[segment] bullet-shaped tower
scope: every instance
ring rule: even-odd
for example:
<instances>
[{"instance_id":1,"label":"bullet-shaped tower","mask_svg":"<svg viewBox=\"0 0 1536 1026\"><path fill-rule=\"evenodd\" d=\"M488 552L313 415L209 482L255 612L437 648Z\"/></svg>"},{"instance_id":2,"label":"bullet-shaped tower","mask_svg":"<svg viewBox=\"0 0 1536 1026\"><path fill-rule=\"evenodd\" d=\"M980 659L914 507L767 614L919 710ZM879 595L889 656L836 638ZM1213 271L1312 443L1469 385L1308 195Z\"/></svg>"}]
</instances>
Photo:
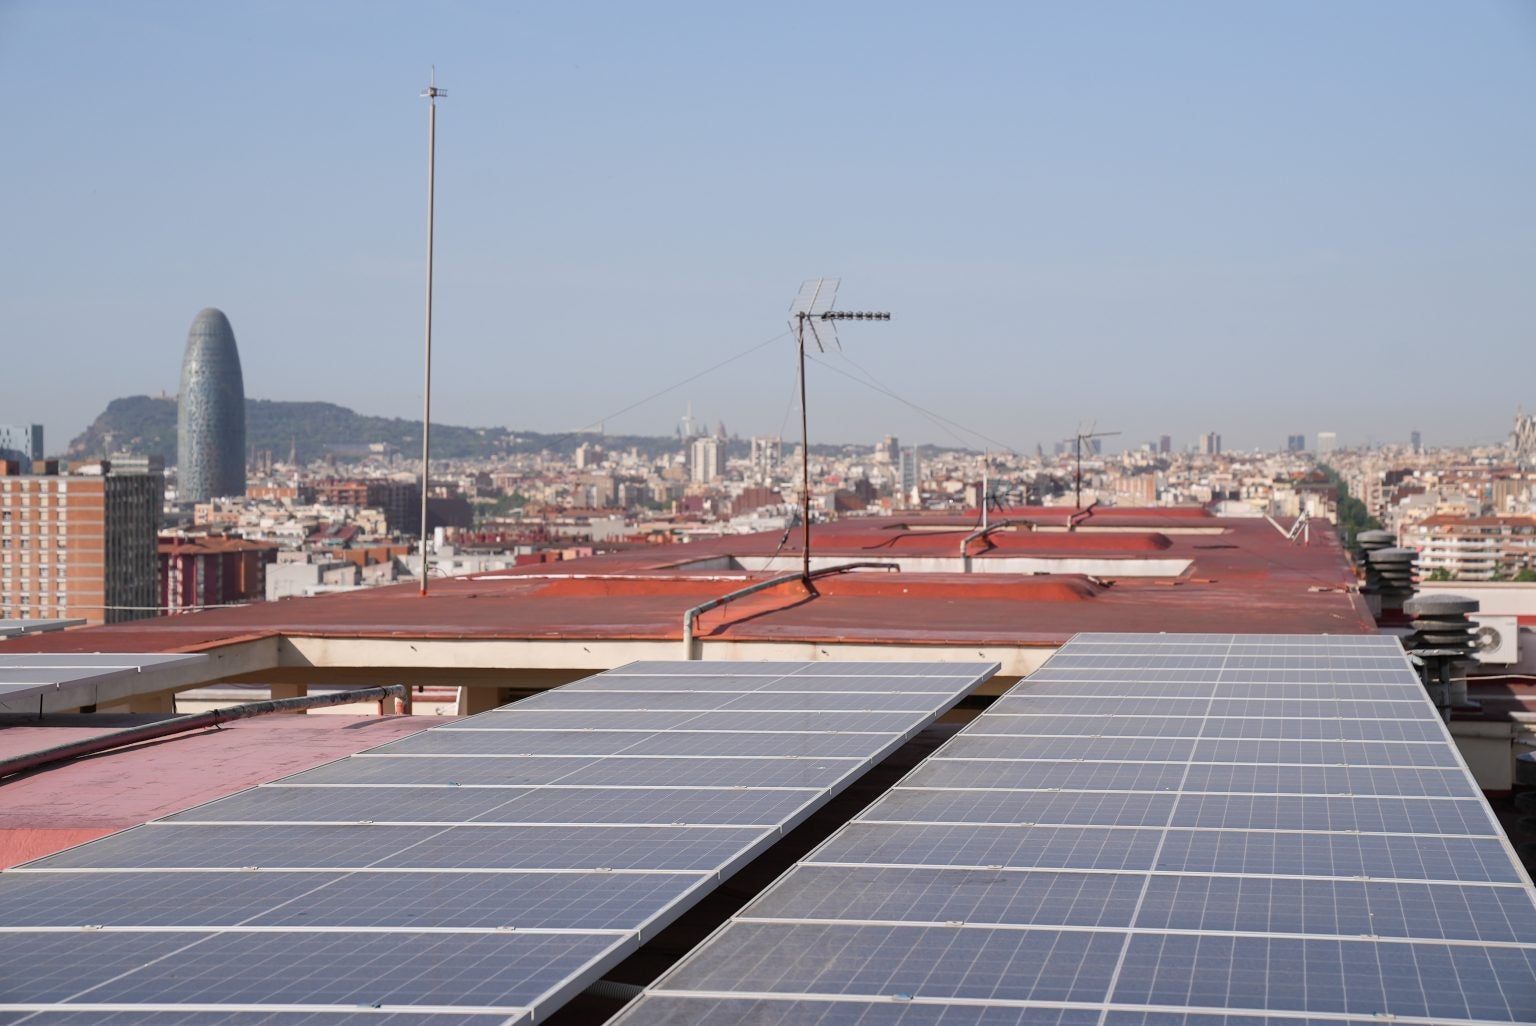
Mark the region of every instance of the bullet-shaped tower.
<instances>
[{"instance_id":1,"label":"bullet-shaped tower","mask_svg":"<svg viewBox=\"0 0 1536 1026\"><path fill-rule=\"evenodd\" d=\"M196 316L189 331L183 363L178 408L178 451L177 490L180 503L205 502L215 497L244 495L246 484L245 451L245 408L242 372L234 335L228 317L218 309L206 308Z\"/></svg>"}]
</instances>

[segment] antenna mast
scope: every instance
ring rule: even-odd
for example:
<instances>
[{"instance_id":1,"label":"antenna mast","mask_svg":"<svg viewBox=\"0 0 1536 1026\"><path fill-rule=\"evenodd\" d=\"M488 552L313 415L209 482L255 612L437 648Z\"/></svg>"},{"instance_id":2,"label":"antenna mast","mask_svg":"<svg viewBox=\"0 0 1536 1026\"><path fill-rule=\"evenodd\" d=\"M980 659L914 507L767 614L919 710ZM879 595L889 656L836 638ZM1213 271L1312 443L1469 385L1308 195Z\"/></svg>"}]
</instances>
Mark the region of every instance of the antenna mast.
<instances>
[{"instance_id":1,"label":"antenna mast","mask_svg":"<svg viewBox=\"0 0 1536 1026\"><path fill-rule=\"evenodd\" d=\"M1088 431L1084 432L1080 428L1075 437L1074 509L1082 510L1081 495L1082 473L1082 452L1084 442L1092 439L1120 435L1120 431L1094 432L1091 425Z\"/></svg>"},{"instance_id":2,"label":"antenna mast","mask_svg":"<svg viewBox=\"0 0 1536 1026\"><path fill-rule=\"evenodd\" d=\"M435 212L435 140L436 100L447 93L435 85L435 68L434 64L429 85L420 95L429 99L429 143L425 342L423 402L423 439L422 448L420 544L421 554L420 593L424 598L428 592L428 515L430 436L430 395L431 373L434 230Z\"/></svg>"},{"instance_id":3,"label":"antenna mast","mask_svg":"<svg viewBox=\"0 0 1536 1026\"><path fill-rule=\"evenodd\" d=\"M822 278L806 280L792 305L790 324L797 338L798 370L802 427L802 476L801 509L803 537L802 546L802 581L808 590L812 588L810 564L811 554L808 417L806 398L806 335L808 331L818 350L825 353L830 348L840 350L834 323L841 320L869 320L890 321L890 312L857 312L837 311L832 309L840 279Z\"/></svg>"}]
</instances>

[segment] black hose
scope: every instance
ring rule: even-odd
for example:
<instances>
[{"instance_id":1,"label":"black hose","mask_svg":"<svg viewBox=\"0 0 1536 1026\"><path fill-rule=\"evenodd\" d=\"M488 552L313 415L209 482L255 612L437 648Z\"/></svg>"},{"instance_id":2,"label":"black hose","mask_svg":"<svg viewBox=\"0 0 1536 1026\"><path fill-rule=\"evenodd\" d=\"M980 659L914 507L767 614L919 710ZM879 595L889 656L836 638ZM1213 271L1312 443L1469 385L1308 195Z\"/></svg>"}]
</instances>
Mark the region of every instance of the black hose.
<instances>
[{"instance_id":1,"label":"black hose","mask_svg":"<svg viewBox=\"0 0 1536 1026\"><path fill-rule=\"evenodd\" d=\"M141 742L255 716L333 705L377 701L392 697L408 697L406 685L389 685L365 689L251 703L163 720L0 760L0 778L43 766Z\"/></svg>"}]
</instances>

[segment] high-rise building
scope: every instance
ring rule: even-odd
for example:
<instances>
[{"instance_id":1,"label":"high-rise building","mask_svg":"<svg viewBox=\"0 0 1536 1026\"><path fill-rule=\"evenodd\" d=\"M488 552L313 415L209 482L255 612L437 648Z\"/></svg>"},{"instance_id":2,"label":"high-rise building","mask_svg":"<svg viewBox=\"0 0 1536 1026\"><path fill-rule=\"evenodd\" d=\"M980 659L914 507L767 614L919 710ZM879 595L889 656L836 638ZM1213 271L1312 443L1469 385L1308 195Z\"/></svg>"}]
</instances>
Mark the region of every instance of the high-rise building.
<instances>
[{"instance_id":1,"label":"high-rise building","mask_svg":"<svg viewBox=\"0 0 1536 1026\"><path fill-rule=\"evenodd\" d=\"M1201 455L1219 455L1222 451L1222 442L1220 434L1215 432L1209 432L1199 436L1198 447Z\"/></svg>"},{"instance_id":2,"label":"high-rise building","mask_svg":"<svg viewBox=\"0 0 1536 1026\"><path fill-rule=\"evenodd\" d=\"M1536 415L1526 414L1521 411L1516 414L1514 425L1507 444L1508 455L1524 467L1536 466Z\"/></svg>"},{"instance_id":3,"label":"high-rise building","mask_svg":"<svg viewBox=\"0 0 1536 1026\"><path fill-rule=\"evenodd\" d=\"M243 378L233 330L223 311L208 307L197 315L189 331L183 363L178 408L178 454L177 487L178 501L184 504L205 502L215 497L244 495L246 483L245 450L246 429Z\"/></svg>"},{"instance_id":4,"label":"high-rise building","mask_svg":"<svg viewBox=\"0 0 1536 1026\"><path fill-rule=\"evenodd\" d=\"M1413 430L1410 434L1410 445L1411 449L1414 453L1418 453L1422 451L1422 441L1421 432L1417 430Z\"/></svg>"},{"instance_id":5,"label":"high-rise building","mask_svg":"<svg viewBox=\"0 0 1536 1026\"><path fill-rule=\"evenodd\" d=\"M1165 434L1160 436L1157 447L1157 453L1164 455L1171 454L1172 450L1172 441L1170 435Z\"/></svg>"},{"instance_id":6,"label":"high-rise building","mask_svg":"<svg viewBox=\"0 0 1536 1026\"><path fill-rule=\"evenodd\" d=\"M916 505L920 503L920 468L917 447L900 451L899 458L898 475L901 500Z\"/></svg>"},{"instance_id":7,"label":"high-rise building","mask_svg":"<svg viewBox=\"0 0 1536 1026\"><path fill-rule=\"evenodd\" d=\"M1294 453L1304 452L1306 448L1306 440L1304 434L1292 434L1287 436L1287 452Z\"/></svg>"},{"instance_id":8,"label":"high-rise building","mask_svg":"<svg viewBox=\"0 0 1536 1026\"><path fill-rule=\"evenodd\" d=\"M897 436L884 436L884 437L875 450L875 458L895 466L900 460L900 446Z\"/></svg>"},{"instance_id":9,"label":"high-rise building","mask_svg":"<svg viewBox=\"0 0 1536 1026\"><path fill-rule=\"evenodd\" d=\"M723 449L721 443L717 438L708 435L694 438L690 450L690 479L695 483L708 483L723 476Z\"/></svg>"},{"instance_id":10,"label":"high-rise building","mask_svg":"<svg viewBox=\"0 0 1536 1026\"><path fill-rule=\"evenodd\" d=\"M1334 452L1338 446L1337 433L1330 431L1318 432L1316 449L1319 456L1323 456Z\"/></svg>"},{"instance_id":11,"label":"high-rise building","mask_svg":"<svg viewBox=\"0 0 1536 1026\"><path fill-rule=\"evenodd\" d=\"M157 466L147 473L112 472L106 464L92 464L74 474L58 475L54 461L45 462L41 474L0 476L0 618L82 618L93 624L113 623L153 616L158 602L157 534L165 479Z\"/></svg>"},{"instance_id":12,"label":"high-rise building","mask_svg":"<svg viewBox=\"0 0 1536 1026\"><path fill-rule=\"evenodd\" d=\"M780 464L782 460L782 440L777 437L753 437L751 441L751 454L752 476L761 484L772 484L777 478Z\"/></svg>"},{"instance_id":13,"label":"high-rise building","mask_svg":"<svg viewBox=\"0 0 1536 1026\"><path fill-rule=\"evenodd\" d=\"M411 536L420 536L421 485L416 481L384 480L367 482L365 503L367 507L380 509L384 513L387 529L392 533Z\"/></svg>"},{"instance_id":14,"label":"high-rise building","mask_svg":"<svg viewBox=\"0 0 1536 1026\"><path fill-rule=\"evenodd\" d=\"M24 470L29 469L32 461L43 459L43 426L39 424L25 425L12 425L0 424L0 460L12 461L22 464Z\"/></svg>"}]
</instances>

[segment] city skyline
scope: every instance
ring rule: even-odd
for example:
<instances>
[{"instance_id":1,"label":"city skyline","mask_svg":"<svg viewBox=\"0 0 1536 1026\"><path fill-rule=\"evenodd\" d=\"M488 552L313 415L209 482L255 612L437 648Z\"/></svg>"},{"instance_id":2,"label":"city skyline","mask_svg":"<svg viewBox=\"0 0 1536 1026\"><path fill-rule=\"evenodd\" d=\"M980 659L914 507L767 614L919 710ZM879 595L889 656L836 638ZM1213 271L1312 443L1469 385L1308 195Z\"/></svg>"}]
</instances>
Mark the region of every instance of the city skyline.
<instances>
[{"instance_id":1,"label":"city skyline","mask_svg":"<svg viewBox=\"0 0 1536 1026\"><path fill-rule=\"evenodd\" d=\"M627 405L694 372L778 337L706 379L739 434L774 434L793 389L793 354L783 315L799 280L839 273L851 308L892 308L895 320L810 369L812 438L900 436L946 445L947 434L857 377L1022 451L1095 421L1132 439L1219 431L1229 449L1279 445L1288 433L1335 429L1343 440L1425 437L1449 445L1502 440L1529 376L1495 372L1432 404L1446 352L1518 369L1536 308L1526 283L1536 250L1536 143L1521 126L1536 88L1532 13L1521 4L1183 5L1177 9L977 6L950 20L856 5L819 14L832 56L800 57L795 12L613 11L595 21L560 12L451 9L424 20L403 7L156 8L156 13L18 2L0 11L0 83L26 95L14 139L29 161L7 168L11 235L0 294L12 338L51 345L73 370L68 395L50 389L57 371L38 363L7 374L6 414L71 439L111 397L168 389L185 312L214 301L242 323L249 393L411 417L418 406L424 119L417 95L433 62L452 93L439 125L438 308L434 402L444 422L561 431L606 419L610 432L667 434L676 416L673 404ZM14 409L45 394L46 409Z\"/></svg>"},{"instance_id":2,"label":"city skyline","mask_svg":"<svg viewBox=\"0 0 1536 1026\"><path fill-rule=\"evenodd\" d=\"M1400 438L1372 435L1362 438L1341 437L1337 432L1320 430L1295 432L1285 429L1272 439L1262 437L1253 445L1233 445L1226 441L1221 430L1202 430L1188 437L1158 431L1141 438L1121 431L1105 433L1115 437L1094 437L1083 452L1106 456L1137 452L1176 453L1224 452L1241 453L1307 452L1322 455L1337 450L1372 450L1398 447L1460 449L1509 447L1530 418L1517 408L1505 420L1514 428L1470 445L1456 445L1430 438L1417 428L1408 429ZM503 431L513 436L537 436L568 441L580 438L602 446L608 439L644 438L654 440L676 437L679 451L687 455L692 439L712 435L743 443L771 439L783 442L787 450L799 447L793 431L723 431L724 418L695 416L692 411L697 402L689 401L681 414L675 416L671 430L648 431L608 430L602 425L571 429L505 424L463 424L433 415L433 426L478 431ZM907 437L904 444L955 452L1031 455L1038 450L1047 456L1072 452L1073 437L1042 439L1033 444L1013 447L986 444L985 440L968 441L936 432L937 438L920 433ZM861 436L812 438L812 447L882 448L883 442ZM181 393L161 392L153 396L114 397L118 399L151 399L179 403ZM72 441L58 440L48 446L47 455L62 457ZM330 404L362 417L377 418L382 415L356 409L341 401ZM250 396L252 402L299 405L299 401ZM385 419L419 426L421 420L398 416ZM105 456L111 453L81 451L74 455ZM392 445L382 436L372 441ZM167 455L168 466L176 461Z\"/></svg>"}]
</instances>

